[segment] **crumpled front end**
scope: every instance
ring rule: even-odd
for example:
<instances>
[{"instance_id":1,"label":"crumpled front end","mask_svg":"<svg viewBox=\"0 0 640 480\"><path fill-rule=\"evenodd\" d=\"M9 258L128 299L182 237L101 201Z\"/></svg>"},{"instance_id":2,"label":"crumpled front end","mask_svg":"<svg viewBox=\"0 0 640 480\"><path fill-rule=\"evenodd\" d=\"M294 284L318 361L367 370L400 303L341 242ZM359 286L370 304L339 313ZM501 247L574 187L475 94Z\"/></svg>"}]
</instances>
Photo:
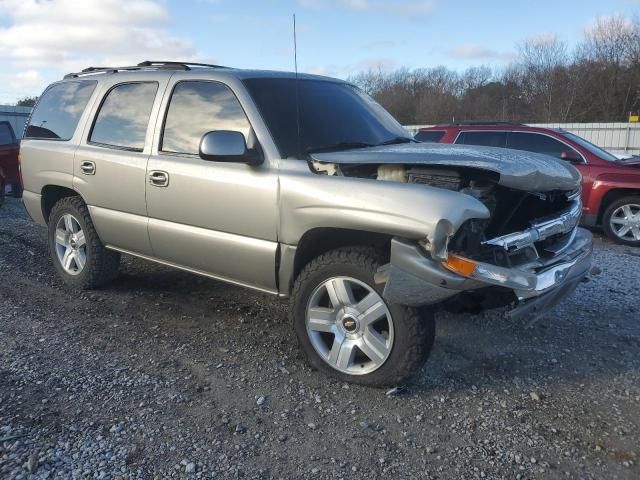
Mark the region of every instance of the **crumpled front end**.
<instances>
[{"instance_id":1,"label":"crumpled front end","mask_svg":"<svg viewBox=\"0 0 640 480\"><path fill-rule=\"evenodd\" d=\"M567 194L567 207L551 215L531 221L525 229L487 238L484 233L470 236L469 232L478 226L464 225L450 240L445 258L434 256L417 243L397 238L392 241L390 263L379 274L378 279L385 282L384 297L391 302L417 306L441 303L473 305L475 310L513 304L512 316L529 315L537 316L551 308L572 292L590 271L592 252L592 234L578 226L581 210L579 194Z\"/></svg>"}]
</instances>

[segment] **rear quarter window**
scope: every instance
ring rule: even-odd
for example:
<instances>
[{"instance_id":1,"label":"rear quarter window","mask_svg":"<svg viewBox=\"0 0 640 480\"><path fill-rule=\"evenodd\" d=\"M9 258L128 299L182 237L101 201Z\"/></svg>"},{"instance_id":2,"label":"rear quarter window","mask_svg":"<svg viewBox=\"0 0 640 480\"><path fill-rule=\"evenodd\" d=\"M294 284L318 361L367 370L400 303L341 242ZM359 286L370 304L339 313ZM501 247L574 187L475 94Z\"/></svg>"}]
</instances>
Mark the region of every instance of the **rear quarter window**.
<instances>
[{"instance_id":1,"label":"rear quarter window","mask_svg":"<svg viewBox=\"0 0 640 480\"><path fill-rule=\"evenodd\" d=\"M443 137L445 135L445 131L436 131L431 130L427 131L418 131L414 138L421 142L429 142L436 143L440 141Z\"/></svg>"},{"instance_id":2,"label":"rear quarter window","mask_svg":"<svg viewBox=\"0 0 640 480\"><path fill-rule=\"evenodd\" d=\"M39 139L68 140L72 138L79 121L98 82L89 80L65 82L53 85L45 91L38 102L25 131L24 138Z\"/></svg>"}]
</instances>

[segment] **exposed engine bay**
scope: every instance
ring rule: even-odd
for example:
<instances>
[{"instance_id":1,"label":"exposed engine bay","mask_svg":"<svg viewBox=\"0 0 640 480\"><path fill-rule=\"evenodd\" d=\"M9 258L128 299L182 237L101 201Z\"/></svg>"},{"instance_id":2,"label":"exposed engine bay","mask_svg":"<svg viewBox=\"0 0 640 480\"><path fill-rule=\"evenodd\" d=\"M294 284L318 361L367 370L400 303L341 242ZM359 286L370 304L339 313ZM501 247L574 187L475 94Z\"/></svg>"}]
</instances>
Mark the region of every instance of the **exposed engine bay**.
<instances>
[{"instance_id":1,"label":"exposed engine bay","mask_svg":"<svg viewBox=\"0 0 640 480\"><path fill-rule=\"evenodd\" d=\"M581 210L579 190L538 192L513 189L500 184L500 173L471 167L439 165L367 164L338 164L314 161L310 164L315 173L322 174L373 179L377 180L416 184L459 192L474 197L485 205L490 213L490 219L473 219L465 222L449 240L447 250L475 260L506 267L519 266L556 256L569 244L577 226Z\"/></svg>"}]
</instances>

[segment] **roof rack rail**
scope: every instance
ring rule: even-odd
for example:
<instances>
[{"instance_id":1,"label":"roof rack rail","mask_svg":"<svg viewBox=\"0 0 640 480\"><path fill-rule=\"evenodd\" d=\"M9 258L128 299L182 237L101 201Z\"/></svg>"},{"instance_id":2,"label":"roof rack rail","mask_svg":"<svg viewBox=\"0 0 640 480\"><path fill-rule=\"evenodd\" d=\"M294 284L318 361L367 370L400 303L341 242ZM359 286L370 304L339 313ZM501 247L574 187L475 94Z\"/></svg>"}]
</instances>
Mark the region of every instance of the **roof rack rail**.
<instances>
[{"instance_id":1,"label":"roof rack rail","mask_svg":"<svg viewBox=\"0 0 640 480\"><path fill-rule=\"evenodd\" d=\"M138 64L139 67L150 67L173 66L183 66L187 67L192 66L208 67L213 68L229 68L220 65L203 63L189 62L167 61L152 61L148 60ZM187 70L190 68L186 68Z\"/></svg>"},{"instance_id":2,"label":"roof rack rail","mask_svg":"<svg viewBox=\"0 0 640 480\"><path fill-rule=\"evenodd\" d=\"M64 78L70 78L99 73L116 73L120 71L134 71L146 69L151 69L184 70L186 71L191 70L190 66L194 66L216 68L226 68L218 65L200 63L188 62L166 61L149 61L147 60L133 66L109 67L88 67L79 72L70 73L65 75Z\"/></svg>"},{"instance_id":3,"label":"roof rack rail","mask_svg":"<svg viewBox=\"0 0 640 480\"><path fill-rule=\"evenodd\" d=\"M439 124L436 126L497 126L503 125L508 126L522 126L522 123L505 121L463 121L461 122L447 123L443 124Z\"/></svg>"}]
</instances>

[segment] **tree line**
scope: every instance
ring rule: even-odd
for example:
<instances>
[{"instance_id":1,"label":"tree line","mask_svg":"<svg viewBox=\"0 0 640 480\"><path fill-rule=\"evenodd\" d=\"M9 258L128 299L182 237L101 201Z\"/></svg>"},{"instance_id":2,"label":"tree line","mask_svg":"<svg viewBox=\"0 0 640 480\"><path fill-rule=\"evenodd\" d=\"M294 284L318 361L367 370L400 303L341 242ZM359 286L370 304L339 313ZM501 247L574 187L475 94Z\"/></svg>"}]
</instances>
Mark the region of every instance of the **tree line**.
<instances>
[{"instance_id":1,"label":"tree line","mask_svg":"<svg viewBox=\"0 0 640 480\"><path fill-rule=\"evenodd\" d=\"M502 69L496 70L486 66L476 66L460 72L442 66L409 70L404 68L389 72L370 70L348 78L371 95L403 124L430 124L443 122L484 120L534 123L565 122L625 122L630 113L640 111L640 20L614 16L599 19L587 30L578 45L571 52L567 44L556 36L546 36L528 40L519 45L517 59Z\"/></svg>"}]
</instances>

